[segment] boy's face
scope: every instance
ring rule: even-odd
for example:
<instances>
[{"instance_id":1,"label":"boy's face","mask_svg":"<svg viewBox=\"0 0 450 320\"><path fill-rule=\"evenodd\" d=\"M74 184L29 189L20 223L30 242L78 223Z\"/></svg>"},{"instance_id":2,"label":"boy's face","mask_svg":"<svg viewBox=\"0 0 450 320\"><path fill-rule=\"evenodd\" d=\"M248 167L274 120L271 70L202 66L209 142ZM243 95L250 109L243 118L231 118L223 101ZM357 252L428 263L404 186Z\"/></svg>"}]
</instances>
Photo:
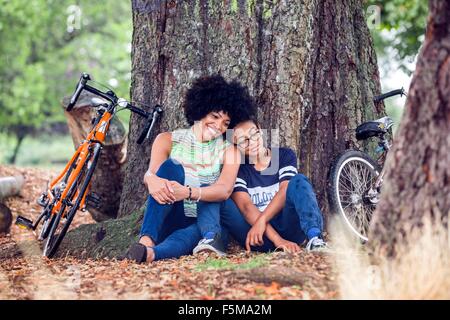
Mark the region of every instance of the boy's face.
<instances>
[{"instance_id":1,"label":"boy's face","mask_svg":"<svg viewBox=\"0 0 450 320\"><path fill-rule=\"evenodd\" d=\"M239 150L247 156L254 157L258 155L263 147L263 143L262 132L253 121L247 121L238 124L234 129L233 138L233 142L238 146Z\"/></svg>"},{"instance_id":2,"label":"boy's face","mask_svg":"<svg viewBox=\"0 0 450 320\"><path fill-rule=\"evenodd\" d=\"M230 118L227 114L222 111L216 112L212 111L200 120L201 124L202 135L203 141L209 141L214 139L225 133L230 123Z\"/></svg>"}]
</instances>

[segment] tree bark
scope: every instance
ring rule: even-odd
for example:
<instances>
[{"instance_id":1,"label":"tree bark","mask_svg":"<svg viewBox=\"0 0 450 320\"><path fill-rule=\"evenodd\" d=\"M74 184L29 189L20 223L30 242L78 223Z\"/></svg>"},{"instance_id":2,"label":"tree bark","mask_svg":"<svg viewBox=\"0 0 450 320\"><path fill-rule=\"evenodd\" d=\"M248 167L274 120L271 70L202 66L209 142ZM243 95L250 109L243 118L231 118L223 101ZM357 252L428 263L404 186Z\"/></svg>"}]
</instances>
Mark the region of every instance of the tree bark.
<instances>
[{"instance_id":1,"label":"tree bark","mask_svg":"<svg viewBox=\"0 0 450 320\"><path fill-rule=\"evenodd\" d=\"M322 211L327 212L326 194L327 170L334 156L351 145L354 138L354 129L358 123L380 116L385 110L375 108L371 98L380 92L378 69L370 35L365 20L361 0L345 0L337 2L329 0L277 1L258 0L252 1L221 1L217 0L167 1L132 0L134 29L132 44L132 99L147 105L160 104L164 106L164 114L154 129L151 139L146 144L137 145L136 140L144 121L135 114L131 117L125 174L120 204L119 217L125 217L139 209L145 204L148 192L143 184L143 174L147 170L150 158L151 141L157 133L187 126L181 107L184 94L194 79L202 75L219 73L228 79L236 78L247 86L258 103L258 116L265 129L279 129L278 140L275 135L271 142L292 148L298 153L299 169L310 178L317 192Z\"/></svg>"},{"instance_id":2,"label":"tree bark","mask_svg":"<svg viewBox=\"0 0 450 320\"><path fill-rule=\"evenodd\" d=\"M132 97L148 104L161 103L164 107L165 113L160 124L155 131L173 130L186 125L180 107L184 93L195 77L219 72L227 78L236 78L248 86L259 105L259 118L266 129L278 129L278 144L291 147L298 153L299 169L310 178L317 192L321 208L326 212L328 208L325 194L327 178L327 169L334 156L352 144L354 134L353 130L360 122L371 119L383 114L384 110L375 108L371 98L380 92L378 68L370 34L366 24L362 5L359 0L333 1L262 1L211 1L203 0L193 1L154 1L133 0ZM123 217L143 205L147 194L141 179L148 166L150 155L150 142L144 146L137 146L135 141L142 122L137 116L132 116L129 137L128 157L119 215Z\"/></svg>"},{"instance_id":3,"label":"tree bark","mask_svg":"<svg viewBox=\"0 0 450 320\"><path fill-rule=\"evenodd\" d=\"M438 218L447 226L450 209L450 68L450 0L431 0L429 4L430 12L425 41L418 58L416 69L412 81L404 114L393 147L388 156L386 164L386 175L380 202L374 214L369 235L374 247L382 254L394 255L397 242L402 241L415 229L420 227L426 217L433 219Z\"/></svg>"},{"instance_id":4,"label":"tree bark","mask_svg":"<svg viewBox=\"0 0 450 320\"><path fill-rule=\"evenodd\" d=\"M118 118L113 118L97 165L95 173L91 181L91 192L94 192L101 197L101 203L98 208L87 205L87 209L95 221L102 221L117 217L123 180L122 164L125 163L127 138L125 128ZM83 92L80 97L77 103L71 112L65 112L66 119L70 130L75 148L79 146L86 137L92 127L91 121L96 115L96 111L92 106L91 99L96 96L90 93ZM69 97L63 100L63 107L67 105Z\"/></svg>"}]
</instances>

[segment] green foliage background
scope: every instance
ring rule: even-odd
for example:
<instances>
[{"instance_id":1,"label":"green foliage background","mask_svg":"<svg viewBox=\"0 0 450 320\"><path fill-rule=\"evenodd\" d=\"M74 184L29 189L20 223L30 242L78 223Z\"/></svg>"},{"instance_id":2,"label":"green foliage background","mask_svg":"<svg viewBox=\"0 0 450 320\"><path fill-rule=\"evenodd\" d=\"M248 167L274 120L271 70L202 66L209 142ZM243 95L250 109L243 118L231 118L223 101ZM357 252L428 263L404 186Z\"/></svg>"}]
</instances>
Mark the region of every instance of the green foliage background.
<instances>
[{"instance_id":1,"label":"green foliage background","mask_svg":"<svg viewBox=\"0 0 450 320\"><path fill-rule=\"evenodd\" d=\"M381 17L379 26L371 29L371 33L374 40L375 49L380 60L388 56L388 50L394 51L394 55L404 72L410 73L415 70L408 68L408 64L413 62L423 42L425 33L428 10L428 1L424 0L366 0L365 5L366 9L370 6L377 6L380 10ZM389 59L387 59L382 67L389 69L390 66Z\"/></svg>"},{"instance_id":2,"label":"green foliage background","mask_svg":"<svg viewBox=\"0 0 450 320\"><path fill-rule=\"evenodd\" d=\"M65 121L61 111L60 102L63 96L70 95L82 71L88 71L100 80L116 79L119 85L114 90L122 96L128 97L130 81L130 43L132 28L130 3L126 1L106 0L34 0L1 1L0 20L0 87L0 127L5 131L18 124L37 128L50 122ZM73 5L77 5L82 10L79 19L70 20L74 15ZM67 29L71 26L76 26L72 31Z\"/></svg>"},{"instance_id":3,"label":"green foliage background","mask_svg":"<svg viewBox=\"0 0 450 320\"><path fill-rule=\"evenodd\" d=\"M16 149L18 156L16 162L21 165L42 165L49 166L53 163L62 163L71 153L73 149L68 147L71 138L54 131L54 123L66 123L61 107L61 99L72 93L81 72L88 71L96 80L110 85L119 96L129 98L131 63L130 59L132 30L131 1L120 0L0 0L0 163L7 162ZM374 5L381 11L380 24L371 30L380 65L387 72L393 69L393 62L407 72L413 72L410 67L423 41L427 15L427 0L364 0L365 10ZM395 103L403 104L405 100L387 101L388 113L399 121L402 112ZM119 113L120 119L128 123L129 113ZM46 157L44 146L56 151ZM237 6L237 0L231 0L232 8ZM23 144L16 148L16 144L24 137ZM394 89L383 86L385 90ZM246 1L250 6L253 1Z\"/></svg>"},{"instance_id":4,"label":"green foliage background","mask_svg":"<svg viewBox=\"0 0 450 320\"><path fill-rule=\"evenodd\" d=\"M10 161L17 144L25 137L18 151L17 163L27 165L41 165L50 166L52 162L62 162L74 150L66 143L71 140L54 131L56 123L66 123L61 107L62 98L72 93L81 72L87 71L97 80L111 86L118 95L125 98L129 98L131 59L130 60L132 28L131 7L130 1L104 0L0 0L0 163ZM50 154L46 157L34 138L54 150L68 150ZM122 120L128 123L129 113L118 113ZM33 157L40 154L42 158Z\"/></svg>"}]
</instances>

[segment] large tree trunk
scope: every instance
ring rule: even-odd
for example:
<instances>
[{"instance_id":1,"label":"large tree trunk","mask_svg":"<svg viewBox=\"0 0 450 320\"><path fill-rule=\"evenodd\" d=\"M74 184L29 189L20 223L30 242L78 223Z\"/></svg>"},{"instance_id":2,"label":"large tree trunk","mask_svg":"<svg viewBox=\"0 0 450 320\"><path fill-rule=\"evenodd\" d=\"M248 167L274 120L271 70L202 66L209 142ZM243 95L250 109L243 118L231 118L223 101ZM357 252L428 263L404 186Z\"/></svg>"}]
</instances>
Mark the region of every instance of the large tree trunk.
<instances>
[{"instance_id":1,"label":"large tree trunk","mask_svg":"<svg viewBox=\"0 0 450 320\"><path fill-rule=\"evenodd\" d=\"M150 104L161 103L164 107L165 113L161 124L155 131L171 130L186 125L180 107L184 92L194 78L204 74L220 73L227 78L236 78L247 85L258 102L260 119L265 129L279 129L279 144L293 147L298 153L300 170L312 179L322 208L327 212L327 205L325 193L328 167L333 157L348 146L353 137L353 130L360 121L371 119L384 111L375 109L372 96L379 93L379 78L375 54L360 0L334 1L238 1L236 6L233 1L188 1L132 1L134 26L132 61L132 95L134 99ZM150 143L139 147L135 142L142 119L132 115L127 164L119 216L124 216L143 205L147 194L141 179L148 166L150 154Z\"/></svg>"},{"instance_id":2,"label":"large tree trunk","mask_svg":"<svg viewBox=\"0 0 450 320\"><path fill-rule=\"evenodd\" d=\"M374 248L380 249L380 253L390 255L395 254L396 243L412 233L413 229L420 227L426 217L433 219L440 218L446 226L450 210L450 0L430 0L430 12L424 46L419 55L415 73L412 82L404 115L393 146L386 163L386 176L381 199L373 218L370 233Z\"/></svg>"},{"instance_id":3,"label":"large tree trunk","mask_svg":"<svg viewBox=\"0 0 450 320\"><path fill-rule=\"evenodd\" d=\"M364 16L362 3L358 0L335 1L327 0L280 1L222 1L216 0L170 1L133 0L132 96L133 100L150 105L158 103L164 106L164 113L149 142L144 145L137 145L135 141L140 131L143 120L134 114L131 118L126 167L119 216L124 217L142 207L148 194L142 182L150 157L151 142L156 133L186 126L181 106L183 94L197 76L219 73L228 79L236 78L246 85L258 102L259 118L266 129L279 129L279 144L294 148L298 153L300 170L312 179L323 211L327 212L327 204L325 195L327 171L332 158L350 145L353 138L353 130L359 122L373 118L384 112L375 108L371 98L379 92L379 77L375 54Z\"/></svg>"},{"instance_id":4,"label":"large tree trunk","mask_svg":"<svg viewBox=\"0 0 450 320\"><path fill-rule=\"evenodd\" d=\"M102 221L117 217L118 212L123 179L122 164L125 162L127 138L125 128L118 118L113 118L99 159L95 173L91 181L91 186L90 191L95 193L100 196L101 202L99 206L95 207L88 204L87 209L95 221ZM83 92L80 97L77 103L71 112L65 112L65 114L75 148L77 148L85 138L92 127L91 121L96 115L96 110L92 107L91 99L96 96L90 93ZM69 97L63 100L63 107L67 106Z\"/></svg>"}]
</instances>

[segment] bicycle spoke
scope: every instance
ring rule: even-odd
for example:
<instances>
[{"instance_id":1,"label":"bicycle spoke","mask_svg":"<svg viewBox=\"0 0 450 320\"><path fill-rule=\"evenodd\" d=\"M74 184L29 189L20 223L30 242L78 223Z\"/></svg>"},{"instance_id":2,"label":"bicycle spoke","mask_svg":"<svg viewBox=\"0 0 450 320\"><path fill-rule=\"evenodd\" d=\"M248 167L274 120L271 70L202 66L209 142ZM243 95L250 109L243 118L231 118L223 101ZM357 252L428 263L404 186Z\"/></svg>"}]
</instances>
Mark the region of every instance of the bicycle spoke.
<instances>
[{"instance_id":1,"label":"bicycle spoke","mask_svg":"<svg viewBox=\"0 0 450 320\"><path fill-rule=\"evenodd\" d=\"M372 189L378 175L378 173L368 164L362 161L355 159L347 162L341 169L338 179L338 195L342 211L349 223L359 235L366 237L368 232L369 226L375 206L366 202L367 192Z\"/></svg>"}]
</instances>

